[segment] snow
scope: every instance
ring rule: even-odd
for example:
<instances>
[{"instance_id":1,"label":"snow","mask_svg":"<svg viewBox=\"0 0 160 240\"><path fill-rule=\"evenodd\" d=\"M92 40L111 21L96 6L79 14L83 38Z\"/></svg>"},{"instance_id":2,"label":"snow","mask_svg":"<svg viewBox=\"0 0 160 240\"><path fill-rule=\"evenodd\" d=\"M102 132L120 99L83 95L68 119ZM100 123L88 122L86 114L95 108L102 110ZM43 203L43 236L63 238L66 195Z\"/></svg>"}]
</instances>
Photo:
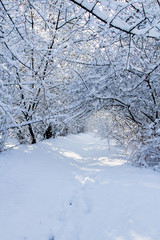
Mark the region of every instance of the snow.
<instances>
[{"instance_id":1,"label":"snow","mask_svg":"<svg viewBox=\"0 0 160 240\"><path fill-rule=\"evenodd\" d=\"M13 150L6 151L0 154L0 240L63 240L160 240L160 210L159 206L160 192L160 174L151 170L136 168L128 164L125 153L111 145L110 146L106 140L98 138L91 134L78 134L44 141L35 145L18 146Z\"/></svg>"}]
</instances>

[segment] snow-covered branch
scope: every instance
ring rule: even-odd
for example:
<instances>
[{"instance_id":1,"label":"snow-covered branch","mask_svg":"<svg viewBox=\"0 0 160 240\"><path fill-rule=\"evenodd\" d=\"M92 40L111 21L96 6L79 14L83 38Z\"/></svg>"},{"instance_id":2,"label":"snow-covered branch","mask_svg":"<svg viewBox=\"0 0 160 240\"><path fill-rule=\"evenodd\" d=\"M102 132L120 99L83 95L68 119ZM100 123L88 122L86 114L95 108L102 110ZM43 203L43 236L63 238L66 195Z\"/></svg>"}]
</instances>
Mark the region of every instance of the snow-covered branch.
<instances>
[{"instance_id":1,"label":"snow-covered branch","mask_svg":"<svg viewBox=\"0 0 160 240\"><path fill-rule=\"evenodd\" d=\"M100 1L96 1L96 3L91 3L87 0L79 1L81 0L69 0L71 1L91 14L104 23L110 27L117 29L128 34L131 34L139 36L145 35L156 39L160 39L159 35L160 23L160 18L158 12L158 10L156 15L149 11L149 15L147 12L147 18L144 14L144 8L146 8L146 13L147 11L149 6L148 6L146 1L144 0L140 0L128 2L127 0L127 3L120 7L119 6L123 4L120 0L119 5L118 4L116 0L116 3L112 2L112 7L108 6L106 2L106 6L105 7L104 2ZM156 24L153 24L152 21L156 16L156 20L157 18ZM133 20L135 17L135 21L128 21L131 19ZM133 6L138 5L138 9ZM135 10L135 14L133 14L133 9ZM159 1L155 1L159 4L160 6ZM107 10L109 10L108 12L107 14ZM145 20L147 19L148 21Z\"/></svg>"}]
</instances>

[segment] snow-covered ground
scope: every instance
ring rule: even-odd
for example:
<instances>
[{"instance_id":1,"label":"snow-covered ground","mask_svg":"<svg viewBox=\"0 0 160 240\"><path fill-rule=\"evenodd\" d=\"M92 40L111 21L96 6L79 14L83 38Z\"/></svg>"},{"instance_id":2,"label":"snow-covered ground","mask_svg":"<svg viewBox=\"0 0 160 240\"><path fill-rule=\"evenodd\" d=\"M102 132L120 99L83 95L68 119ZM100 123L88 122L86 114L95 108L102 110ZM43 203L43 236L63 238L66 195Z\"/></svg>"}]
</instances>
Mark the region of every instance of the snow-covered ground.
<instances>
[{"instance_id":1,"label":"snow-covered ground","mask_svg":"<svg viewBox=\"0 0 160 240\"><path fill-rule=\"evenodd\" d=\"M112 146L109 147L106 140L102 140L90 134L80 134L80 135L64 137L45 141L32 146L20 146L13 150L7 151L0 154L0 240L105 240L160 240L160 174L150 170L136 168L127 164L124 153Z\"/></svg>"}]
</instances>

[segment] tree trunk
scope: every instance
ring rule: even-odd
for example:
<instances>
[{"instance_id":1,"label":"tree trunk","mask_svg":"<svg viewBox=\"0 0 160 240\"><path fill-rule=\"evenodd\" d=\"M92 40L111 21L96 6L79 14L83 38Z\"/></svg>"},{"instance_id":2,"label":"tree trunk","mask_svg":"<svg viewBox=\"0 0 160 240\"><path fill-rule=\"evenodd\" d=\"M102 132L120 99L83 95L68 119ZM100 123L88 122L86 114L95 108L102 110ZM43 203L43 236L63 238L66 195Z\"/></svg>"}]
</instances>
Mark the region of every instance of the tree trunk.
<instances>
[{"instance_id":1,"label":"tree trunk","mask_svg":"<svg viewBox=\"0 0 160 240\"><path fill-rule=\"evenodd\" d=\"M28 127L31 137L31 144L35 144L36 142L36 138L32 128L31 124L29 124Z\"/></svg>"}]
</instances>

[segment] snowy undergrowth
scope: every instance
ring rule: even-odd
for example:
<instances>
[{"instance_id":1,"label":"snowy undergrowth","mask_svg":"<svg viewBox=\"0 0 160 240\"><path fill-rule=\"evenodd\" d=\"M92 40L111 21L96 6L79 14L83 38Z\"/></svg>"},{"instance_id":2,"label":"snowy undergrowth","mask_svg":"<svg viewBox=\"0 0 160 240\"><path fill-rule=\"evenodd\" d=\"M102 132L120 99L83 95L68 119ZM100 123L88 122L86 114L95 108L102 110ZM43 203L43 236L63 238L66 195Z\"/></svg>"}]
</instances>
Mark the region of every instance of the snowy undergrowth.
<instances>
[{"instance_id":1,"label":"snowy undergrowth","mask_svg":"<svg viewBox=\"0 0 160 240\"><path fill-rule=\"evenodd\" d=\"M7 151L0 154L0 239L5 240L95 240L160 240L160 210L159 206L160 192L160 177L159 173L146 169L135 168L127 164L125 154L119 149L115 149L113 145L108 146L108 142L89 134L78 134L45 141L34 145L16 147L14 150Z\"/></svg>"}]
</instances>

